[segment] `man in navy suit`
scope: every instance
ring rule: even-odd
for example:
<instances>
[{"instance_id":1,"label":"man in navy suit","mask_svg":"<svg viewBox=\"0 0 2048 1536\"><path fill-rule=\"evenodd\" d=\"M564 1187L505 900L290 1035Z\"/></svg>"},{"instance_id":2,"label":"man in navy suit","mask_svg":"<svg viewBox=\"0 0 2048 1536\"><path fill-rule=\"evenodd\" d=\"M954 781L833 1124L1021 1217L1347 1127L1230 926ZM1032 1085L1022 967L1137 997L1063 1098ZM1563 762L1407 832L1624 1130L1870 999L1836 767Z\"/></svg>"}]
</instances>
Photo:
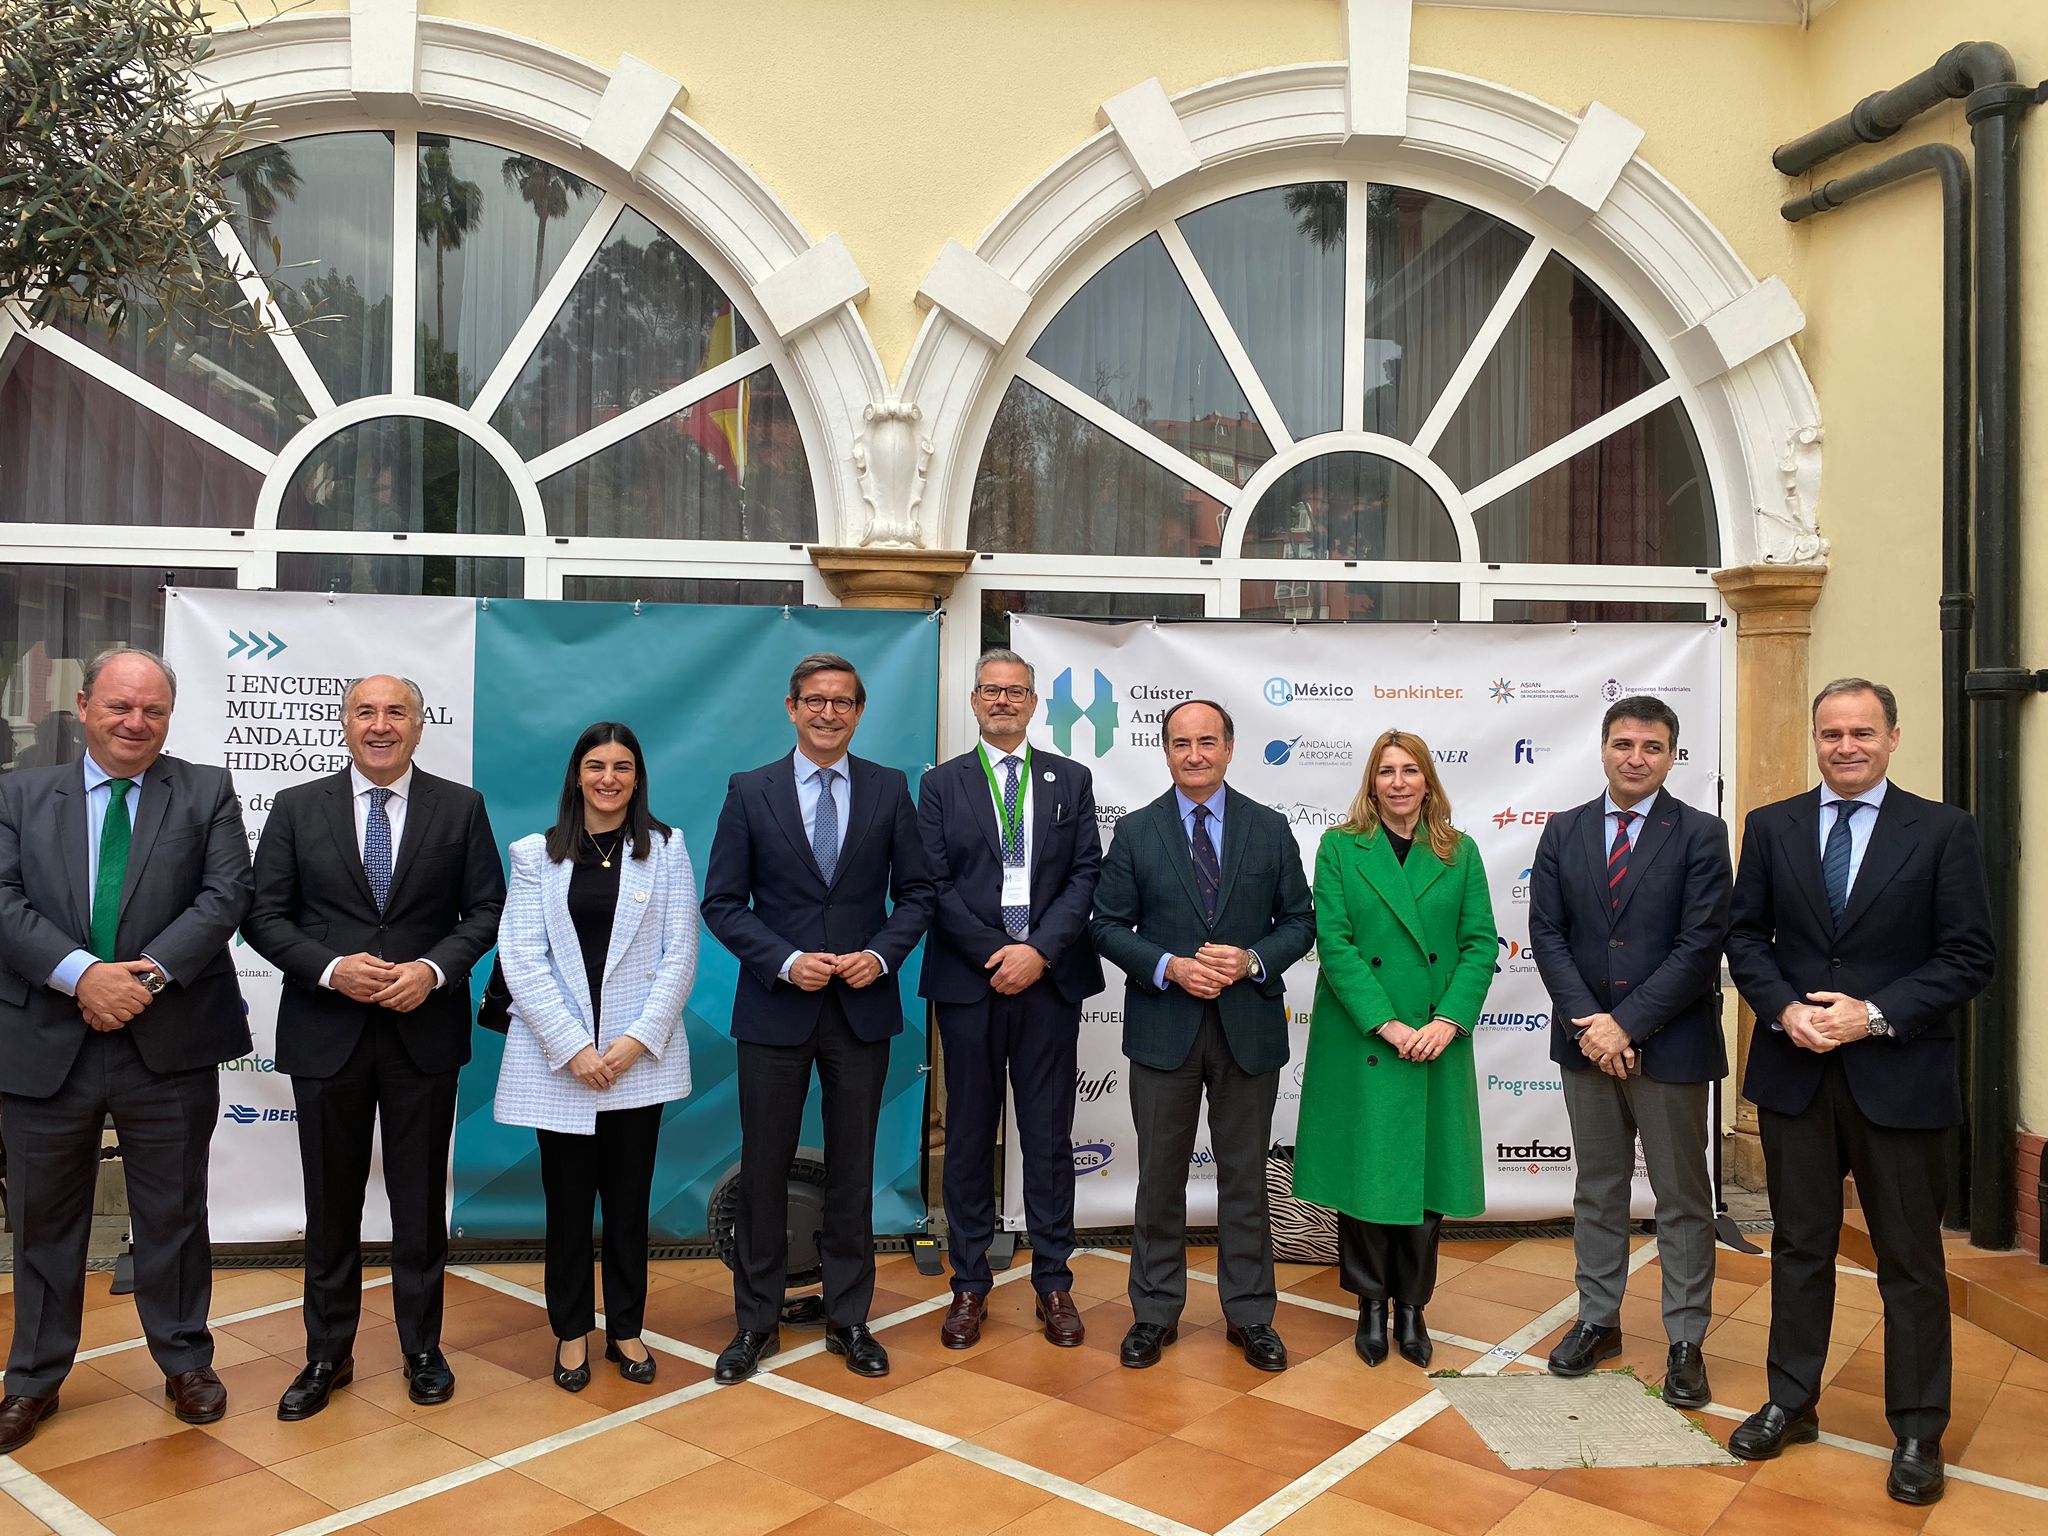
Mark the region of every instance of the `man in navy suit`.
<instances>
[{"instance_id":1,"label":"man in navy suit","mask_svg":"<svg viewBox=\"0 0 2048 1536\"><path fill-rule=\"evenodd\" d=\"M1576 1378L1621 1350L1620 1311L1626 1274L1630 1196L1638 1135L1655 1198L1668 1359L1663 1398L1676 1407L1699 1409L1711 1400L1701 1347L1710 1320L1714 1265L1713 1192L1707 1157L1711 1083L1727 1074L1718 989L1719 957L1727 934L1732 880L1725 824L1717 817L1678 800L1662 787L1676 759L1679 722L1669 704L1648 695L1614 702L1602 720L1601 758L1608 789L1599 797L1550 819L1538 844L1530 894L1530 944L1551 999L1551 1056L1560 1065L1577 1166L1574 1206L1579 1318L1547 1360L1551 1374Z\"/></svg>"},{"instance_id":2,"label":"man in navy suit","mask_svg":"<svg viewBox=\"0 0 2048 1536\"><path fill-rule=\"evenodd\" d=\"M897 974L929 924L933 898L904 772L849 754L867 694L851 661L816 652L796 664L785 703L799 743L789 756L731 778L710 855L701 908L708 928L741 962L733 1012L742 1142L734 1275L737 1333L716 1364L720 1383L742 1381L776 1348L787 1266L787 1181L814 1066L821 1084L827 1172L821 1247L828 1348L860 1376L887 1375L888 1355L866 1326L874 1285L872 1198L874 1145L892 1038L904 1028Z\"/></svg>"},{"instance_id":3,"label":"man in navy suit","mask_svg":"<svg viewBox=\"0 0 2048 1536\"><path fill-rule=\"evenodd\" d=\"M1830 1333L1844 1176L1852 1172L1874 1244L1884 1309L1886 1411L1896 1442L1887 1488L1897 1502L1932 1504L1946 1487L1940 1439L1950 1417L1952 1345L1941 1222L1947 1132L1961 1120L1955 1016L1990 980L1995 962L1989 903L1976 827L1968 812L1914 795L1887 780L1888 764L1900 738L1893 691L1858 677L1828 683L1815 698L1811 719L1821 787L1750 813L1744 832L1727 952L1732 978L1757 1017L1743 1090L1758 1108L1773 1223L1768 1402L1730 1435L1730 1451L1760 1461L1818 1437L1817 1403Z\"/></svg>"},{"instance_id":4,"label":"man in navy suit","mask_svg":"<svg viewBox=\"0 0 2048 1536\"><path fill-rule=\"evenodd\" d=\"M1015 1098L1037 1312L1048 1341L1063 1347L1082 1343L1084 1326L1071 1294L1074 1186L1071 1142L1081 1004L1103 986L1103 973L1086 931L1102 858L1089 770L1066 757L1037 751L1024 738L1036 704L1034 669L1012 650L990 649L979 658L969 702L982 733L976 748L932 769L920 782L918 822L936 893L934 927L921 975L920 994L935 1003L943 1050L948 1109L944 1187L955 1295L940 1331L944 1346L965 1350L978 1340L992 1278L987 1256L996 1216L992 1167L1006 1075Z\"/></svg>"}]
</instances>

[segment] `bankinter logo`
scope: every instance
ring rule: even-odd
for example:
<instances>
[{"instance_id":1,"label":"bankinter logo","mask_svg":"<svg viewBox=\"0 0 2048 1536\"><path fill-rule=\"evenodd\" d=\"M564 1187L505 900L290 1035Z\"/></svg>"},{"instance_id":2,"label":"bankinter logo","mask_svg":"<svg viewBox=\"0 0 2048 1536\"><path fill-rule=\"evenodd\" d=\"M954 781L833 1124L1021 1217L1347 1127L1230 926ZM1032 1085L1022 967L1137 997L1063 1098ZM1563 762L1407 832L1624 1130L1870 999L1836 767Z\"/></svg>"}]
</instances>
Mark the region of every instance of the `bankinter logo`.
<instances>
[{"instance_id":1,"label":"bankinter logo","mask_svg":"<svg viewBox=\"0 0 2048 1536\"><path fill-rule=\"evenodd\" d=\"M1114 686L1099 669L1094 671L1094 692L1090 704L1083 710L1074 699L1073 668L1066 668L1057 676L1047 706L1047 716L1057 749L1063 754L1073 755L1073 727L1079 721L1086 719L1092 728L1095 758L1104 757L1113 744L1120 717Z\"/></svg>"}]
</instances>

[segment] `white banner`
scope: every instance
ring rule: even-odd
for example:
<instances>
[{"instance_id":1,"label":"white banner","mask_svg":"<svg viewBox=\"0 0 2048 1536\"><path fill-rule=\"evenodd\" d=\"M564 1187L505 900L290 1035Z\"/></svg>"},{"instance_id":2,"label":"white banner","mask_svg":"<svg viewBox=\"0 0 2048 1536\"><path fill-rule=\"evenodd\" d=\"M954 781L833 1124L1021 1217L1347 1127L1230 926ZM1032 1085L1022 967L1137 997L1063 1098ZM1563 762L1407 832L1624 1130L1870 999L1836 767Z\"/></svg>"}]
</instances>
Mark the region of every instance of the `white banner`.
<instances>
[{"instance_id":1,"label":"white banner","mask_svg":"<svg viewBox=\"0 0 2048 1536\"><path fill-rule=\"evenodd\" d=\"M1720 777L1719 632L1717 624L1290 626L1225 622L1107 624L1013 615L1011 644L1035 666L1045 713L1033 723L1033 740L1091 766L1105 843L1121 815L1158 797L1170 784L1157 732L1163 711L1181 697L1214 697L1233 712L1237 732L1229 783L1285 815L1295 828L1309 878L1322 831L1342 820L1357 791L1371 740L1396 726L1428 742L1460 828L1476 838L1488 875L1500 941L1495 980L1475 1034L1488 1217L1533 1220L1569 1213L1575 1166L1558 1068L1549 1060L1549 1002L1528 949L1528 873L1544 821L1600 792L1599 720L1612 700L1635 693L1662 697L1681 717L1681 743L1669 790L1693 805L1716 810ZM1123 975L1108 966L1109 987L1084 1006L1075 1122L1076 1222L1081 1227L1128 1226L1134 1207L1137 1156L1121 1048ZM1316 968L1312 956L1287 972L1291 1059L1282 1072L1274 1138L1293 1143ZM1214 1158L1204 1124L1190 1165L1189 1222L1214 1223ZM1014 1132L1006 1140L1004 1227L1024 1230L1020 1149ZM1638 1160L1635 1214L1653 1209Z\"/></svg>"},{"instance_id":2,"label":"white banner","mask_svg":"<svg viewBox=\"0 0 2048 1536\"><path fill-rule=\"evenodd\" d=\"M425 770L465 784L471 780L471 729L475 641L475 600L173 588L166 596L165 654L179 676L179 694L167 750L186 759L229 767L241 796L252 855L278 791L348 766L340 715L342 693L353 678L383 671L411 678L422 686L428 718L417 760ZM237 938L235 951L254 1044L251 1055L220 1066L222 1117L212 1141L209 1210L212 1238L219 1242L295 1241L303 1239L304 1197L292 1086L273 1064L280 975ZM381 1177L381 1138L374 1154L362 1233L367 1242L389 1241L389 1214Z\"/></svg>"}]
</instances>

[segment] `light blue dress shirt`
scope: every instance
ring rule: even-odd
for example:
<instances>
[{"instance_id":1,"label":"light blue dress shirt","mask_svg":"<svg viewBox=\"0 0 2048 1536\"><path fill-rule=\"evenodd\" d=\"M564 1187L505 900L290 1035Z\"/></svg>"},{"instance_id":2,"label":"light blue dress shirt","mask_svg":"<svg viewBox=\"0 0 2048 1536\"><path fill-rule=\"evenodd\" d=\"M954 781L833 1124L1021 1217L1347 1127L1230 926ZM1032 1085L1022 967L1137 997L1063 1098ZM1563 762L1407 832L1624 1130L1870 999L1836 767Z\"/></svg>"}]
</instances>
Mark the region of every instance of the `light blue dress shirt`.
<instances>
[{"instance_id":1,"label":"light blue dress shirt","mask_svg":"<svg viewBox=\"0 0 2048 1536\"><path fill-rule=\"evenodd\" d=\"M1652 795L1626 809L1635 813L1625 824L1631 853L1637 845L1648 814L1648 807L1656 798ZM1603 849L1611 850L1614 819L1624 808L1616 804L1610 793L1603 795Z\"/></svg>"},{"instance_id":2,"label":"light blue dress shirt","mask_svg":"<svg viewBox=\"0 0 2048 1536\"><path fill-rule=\"evenodd\" d=\"M817 808L828 770L812 761L798 748L793 751L791 759L806 844L814 847ZM843 852L850 816L850 757L843 756L837 764L830 765L830 788L837 813L837 837L835 853ZM795 949L783 962L778 976L788 982L791 965L804 952ZM865 950L876 957L884 975L890 973L886 960L873 950Z\"/></svg>"},{"instance_id":3,"label":"light blue dress shirt","mask_svg":"<svg viewBox=\"0 0 2048 1536\"><path fill-rule=\"evenodd\" d=\"M1819 817L1818 847L1824 858L1827 840L1839 814L1834 808L1846 798L1871 807L1870 812L1851 812L1849 822L1851 847L1846 891L1852 893L1888 787L1888 780L1881 780L1862 795L1843 797L1823 785L1821 789L1821 813Z\"/></svg>"},{"instance_id":4,"label":"light blue dress shirt","mask_svg":"<svg viewBox=\"0 0 2048 1536\"><path fill-rule=\"evenodd\" d=\"M1227 792L1220 786L1207 803L1210 816L1208 834L1218 857L1219 876L1224 845L1223 830ZM1174 793L1181 824L1189 845L1189 855L1191 860L1195 825L1194 812L1197 803L1188 798L1176 785ZM1156 967L1153 979L1154 990L1165 991L1167 963L1175 956L1163 955ZM1252 978L1264 980L1264 964L1255 950L1247 950L1251 957Z\"/></svg>"},{"instance_id":5,"label":"light blue dress shirt","mask_svg":"<svg viewBox=\"0 0 2048 1536\"><path fill-rule=\"evenodd\" d=\"M85 789L86 853L88 866L86 887L89 903L97 885L101 839L106 813L113 795L108 786L112 776L99 766L88 753L81 759ZM48 984L62 993L75 996L77 984L83 974L98 958L87 949L81 948L72 951L59 963L48 979ZM131 829L135 826L141 786L140 778L130 783L125 798Z\"/></svg>"}]
</instances>

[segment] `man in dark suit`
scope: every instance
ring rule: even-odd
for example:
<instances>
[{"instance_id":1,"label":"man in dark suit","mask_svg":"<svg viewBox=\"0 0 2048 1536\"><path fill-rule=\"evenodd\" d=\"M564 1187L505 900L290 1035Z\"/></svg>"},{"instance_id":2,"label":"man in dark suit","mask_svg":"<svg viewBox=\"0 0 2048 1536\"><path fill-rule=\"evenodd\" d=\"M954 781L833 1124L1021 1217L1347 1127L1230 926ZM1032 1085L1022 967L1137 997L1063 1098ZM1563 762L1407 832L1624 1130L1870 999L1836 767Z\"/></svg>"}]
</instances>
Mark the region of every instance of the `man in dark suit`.
<instances>
[{"instance_id":1,"label":"man in dark suit","mask_svg":"<svg viewBox=\"0 0 2048 1536\"><path fill-rule=\"evenodd\" d=\"M996 1215L992 1169L1006 1076L1014 1096L1038 1316L1048 1340L1063 1347L1081 1344L1085 1329L1071 1293L1074 1186L1071 1144L1081 1004L1103 986L1103 973L1086 933L1102 860L1090 771L1064 756L1037 752L1024 739L1036 702L1034 670L1013 651L992 648L979 658L969 702L982 733L978 746L923 775L919 797L919 829L937 897L933 930L921 974L921 995L934 1001L943 1048L948 1108L944 1192L955 1293L941 1328L942 1344L961 1350L978 1341L992 1279L987 1257Z\"/></svg>"},{"instance_id":2,"label":"man in dark suit","mask_svg":"<svg viewBox=\"0 0 2048 1536\"><path fill-rule=\"evenodd\" d=\"M1967 812L1908 793L1886 777L1899 737L1896 697L1884 686L1852 677L1828 683L1811 711L1821 788L1751 812L1745 828L1727 950L1732 977L1757 1017L1743 1090L1758 1106L1773 1219L1769 1401L1731 1434L1730 1450L1759 1461L1818 1436L1817 1402L1830 1332L1844 1175L1853 1172L1876 1252L1885 1313L1886 1416L1897 1439L1887 1486L1895 1501L1923 1505L1939 1499L1946 1484L1940 1440L1951 1413L1951 1332L1941 1228L1946 1132L1960 1120L1955 1013L1988 984L1995 963L1989 904L1976 826Z\"/></svg>"},{"instance_id":3,"label":"man in dark suit","mask_svg":"<svg viewBox=\"0 0 2048 1536\"><path fill-rule=\"evenodd\" d=\"M827 1175L820 1243L828 1348L862 1376L887 1375L888 1354L866 1326L874 1285L872 1202L874 1146L892 1039L904 1026L897 974L930 922L933 894L903 771L849 755L867 694L852 663L832 653L813 653L796 664L785 703L799 743L791 755L731 778L714 839L701 906L706 925L741 963L733 1010L742 1141L734 1280L737 1332L715 1365L721 1384L745 1380L776 1347L787 1269L787 1181L814 1066L821 1086Z\"/></svg>"},{"instance_id":4,"label":"man in dark suit","mask_svg":"<svg viewBox=\"0 0 2048 1536\"><path fill-rule=\"evenodd\" d=\"M395 1318L411 1400L425 1405L448 1401L456 1383L440 1346L447 1244L446 1180L459 1070L471 1053L470 971L494 942L506 891L499 851L480 794L413 765L424 724L424 699L410 680L375 675L352 683L341 708L351 767L278 795L255 857L256 898L244 931L251 946L284 974L276 1047L277 1066L292 1075L305 1183L307 1366L279 1399L280 1419L308 1418L353 1377L352 1349L361 1310L361 1226L374 1130L382 1121L384 1178L390 1203Z\"/></svg>"},{"instance_id":5,"label":"man in dark suit","mask_svg":"<svg viewBox=\"0 0 2048 1536\"><path fill-rule=\"evenodd\" d=\"M1160 734L1174 787L1118 822L1098 889L1092 933L1097 949L1126 975L1124 1049L1131 1062L1131 1101L1138 1142L1139 1170L1129 1294L1135 1319L1119 1352L1125 1367L1147 1368L1175 1338L1186 1295L1186 1183L1205 1090L1217 1178L1220 1294L1229 1339L1257 1369L1283 1371L1288 1357L1272 1322L1276 1302L1265 1167L1280 1068L1289 1056L1283 973L1315 943L1313 907L1297 844L1283 817L1225 785L1235 727L1223 705L1188 699L1166 711Z\"/></svg>"},{"instance_id":6,"label":"man in dark suit","mask_svg":"<svg viewBox=\"0 0 2048 1536\"><path fill-rule=\"evenodd\" d=\"M1638 1135L1655 1197L1668 1360L1662 1395L1673 1406L1699 1410L1711 1400L1701 1347L1709 1323L1714 1266L1713 1191L1707 1156L1711 1083L1727 1073L1718 988L1719 960L1728 929L1731 876L1726 827L1717 816L1682 803L1662 787L1676 759L1679 721L1669 705L1652 696L1618 699L1603 717L1601 752L1607 788L1601 797L1551 818L1538 841L1530 892L1530 944L1551 999L1551 1056L1560 1065L1577 1166L1574 1206L1579 1318L1547 1360L1551 1374L1576 1378L1621 1350L1620 1311L1626 1275L1630 1196Z\"/></svg>"},{"instance_id":7,"label":"man in dark suit","mask_svg":"<svg viewBox=\"0 0 2048 1536\"><path fill-rule=\"evenodd\" d=\"M104 1122L111 1113L123 1153L135 1245L136 1308L177 1418L192 1424L221 1419L228 1395L212 1368L213 1344L206 1322L211 1291L207 1199L209 1145L218 1112L218 1065L248 1052L250 1036L229 943L250 902L250 871L240 802L226 771L162 754L175 700L176 680L160 658L138 650L102 653L87 665L77 703L86 747L83 761L0 775L0 1124L7 1156L7 1203L14 1244L13 1333L0 1412L0 1452L16 1451L55 1410L80 1339L84 1281Z\"/></svg>"}]
</instances>

